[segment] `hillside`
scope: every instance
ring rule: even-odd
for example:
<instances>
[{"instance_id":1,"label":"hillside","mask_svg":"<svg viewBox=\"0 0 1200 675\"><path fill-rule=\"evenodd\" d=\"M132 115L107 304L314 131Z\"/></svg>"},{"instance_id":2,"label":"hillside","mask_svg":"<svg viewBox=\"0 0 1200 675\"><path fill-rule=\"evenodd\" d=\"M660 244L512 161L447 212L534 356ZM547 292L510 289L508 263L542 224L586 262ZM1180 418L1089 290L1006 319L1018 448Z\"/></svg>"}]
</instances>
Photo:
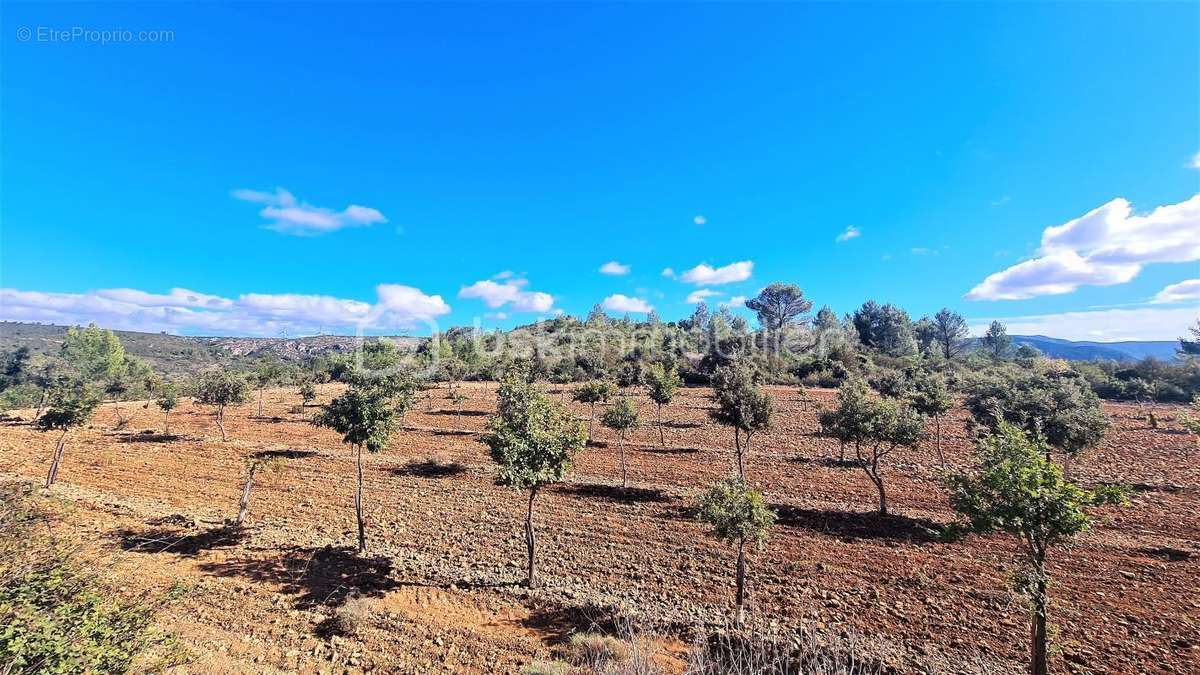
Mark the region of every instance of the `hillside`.
<instances>
[{"instance_id":1,"label":"hillside","mask_svg":"<svg viewBox=\"0 0 1200 675\"><path fill-rule=\"evenodd\" d=\"M1135 341L1113 342L1073 341L1038 335L1032 336L1013 336L1013 346L1030 345L1049 357L1080 361L1107 359L1119 361L1136 361L1150 356L1163 360L1174 360L1179 346L1179 341Z\"/></svg>"},{"instance_id":2,"label":"hillside","mask_svg":"<svg viewBox=\"0 0 1200 675\"><path fill-rule=\"evenodd\" d=\"M299 362L308 357L326 353L352 352L360 339L353 336L318 336L291 338L208 337L122 331L114 331L128 352L150 363L155 369L168 374L194 372L215 364L245 365L265 355L287 362ZM13 322L0 322L0 351L26 346L37 355L57 353L68 327L54 325ZM423 338L403 337L388 337L411 349L419 345Z\"/></svg>"}]
</instances>

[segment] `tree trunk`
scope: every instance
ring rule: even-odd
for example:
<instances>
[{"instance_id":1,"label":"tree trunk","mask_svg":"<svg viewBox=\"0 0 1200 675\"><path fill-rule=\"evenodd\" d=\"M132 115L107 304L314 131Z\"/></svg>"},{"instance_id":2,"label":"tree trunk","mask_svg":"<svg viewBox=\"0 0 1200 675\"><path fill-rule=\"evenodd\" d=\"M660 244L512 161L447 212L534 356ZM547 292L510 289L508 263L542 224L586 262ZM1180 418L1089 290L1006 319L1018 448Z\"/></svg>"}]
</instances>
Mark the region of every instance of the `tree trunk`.
<instances>
[{"instance_id":1,"label":"tree trunk","mask_svg":"<svg viewBox=\"0 0 1200 675\"><path fill-rule=\"evenodd\" d=\"M219 406L216 415L216 423L220 431L222 440L223 442L228 440L226 430L224 424L224 406Z\"/></svg>"},{"instance_id":2,"label":"tree trunk","mask_svg":"<svg viewBox=\"0 0 1200 675\"><path fill-rule=\"evenodd\" d=\"M736 569L736 619L739 626L743 625L744 621L745 579L746 572L745 547L745 537L739 539L738 553Z\"/></svg>"},{"instance_id":3,"label":"tree trunk","mask_svg":"<svg viewBox=\"0 0 1200 675\"><path fill-rule=\"evenodd\" d=\"M839 462L843 464L846 460L845 455L845 445L846 445L844 440L839 440Z\"/></svg>"},{"instance_id":4,"label":"tree trunk","mask_svg":"<svg viewBox=\"0 0 1200 675\"><path fill-rule=\"evenodd\" d=\"M590 438L592 436L594 419L595 415L595 402L593 402L589 404L590 406L590 413L588 425L588 434Z\"/></svg>"},{"instance_id":5,"label":"tree trunk","mask_svg":"<svg viewBox=\"0 0 1200 675\"><path fill-rule=\"evenodd\" d=\"M736 426L733 427L735 439L737 466L740 477L744 480L745 476L744 470L743 455L740 432Z\"/></svg>"},{"instance_id":6,"label":"tree trunk","mask_svg":"<svg viewBox=\"0 0 1200 675\"><path fill-rule=\"evenodd\" d=\"M879 515L884 516L888 515L886 495L883 479L878 471L877 459L870 464L864 462L863 468L877 488L879 495Z\"/></svg>"},{"instance_id":7,"label":"tree trunk","mask_svg":"<svg viewBox=\"0 0 1200 675\"><path fill-rule=\"evenodd\" d=\"M48 391L45 389L43 389L40 396L38 404L33 421L35 421L40 418L44 408L48 395Z\"/></svg>"},{"instance_id":8,"label":"tree trunk","mask_svg":"<svg viewBox=\"0 0 1200 675\"><path fill-rule=\"evenodd\" d=\"M56 444L46 482L45 487L48 489L55 481L64 451L65 441L66 435L68 430L64 429Z\"/></svg>"},{"instance_id":9,"label":"tree trunk","mask_svg":"<svg viewBox=\"0 0 1200 675\"><path fill-rule=\"evenodd\" d=\"M258 464L254 461L249 465L247 478L244 487L239 506L239 510L236 522L237 527L243 525L248 514L248 509L253 483L254 477Z\"/></svg>"},{"instance_id":10,"label":"tree trunk","mask_svg":"<svg viewBox=\"0 0 1200 675\"><path fill-rule=\"evenodd\" d=\"M164 436L169 435L169 409L164 412Z\"/></svg>"},{"instance_id":11,"label":"tree trunk","mask_svg":"<svg viewBox=\"0 0 1200 675\"><path fill-rule=\"evenodd\" d=\"M116 417L116 424L119 428L123 423L121 412L119 406L119 402L118 397L114 396L113 400Z\"/></svg>"},{"instance_id":12,"label":"tree trunk","mask_svg":"<svg viewBox=\"0 0 1200 675\"><path fill-rule=\"evenodd\" d=\"M1033 602L1034 608L1031 624L1031 660L1030 671L1031 675L1047 675L1048 671L1047 628L1047 620L1046 613L1047 607L1046 584L1044 568L1044 564L1038 563L1037 567L1038 579L1035 586Z\"/></svg>"},{"instance_id":13,"label":"tree trunk","mask_svg":"<svg viewBox=\"0 0 1200 675\"><path fill-rule=\"evenodd\" d=\"M627 487L627 476L626 455L624 447L624 431L619 432L619 448L621 463L623 478L623 487Z\"/></svg>"},{"instance_id":14,"label":"tree trunk","mask_svg":"<svg viewBox=\"0 0 1200 675\"><path fill-rule=\"evenodd\" d=\"M259 390L258 405L258 417L262 418L263 414L263 395L264 389L260 388Z\"/></svg>"},{"instance_id":15,"label":"tree trunk","mask_svg":"<svg viewBox=\"0 0 1200 675\"><path fill-rule=\"evenodd\" d=\"M355 497L355 505L358 533L358 549L360 553L366 553L365 521L363 507L363 465L362 444L356 445L357 479L357 485Z\"/></svg>"},{"instance_id":16,"label":"tree trunk","mask_svg":"<svg viewBox=\"0 0 1200 675\"><path fill-rule=\"evenodd\" d=\"M530 489L527 512L525 523L525 534L527 554L527 586L532 589L540 587L540 583L537 576L535 557L536 536L533 524L533 509L537 488Z\"/></svg>"},{"instance_id":17,"label":"tree trunk","mask_svg":"<svg viewBox=\"0 0 1200 675\"><path fill-rule=\"evenodd\" d=\"M662 405L660 404L657 409L658 411L658 419L657 421L660 434L660 443L663 448L666 448L665 441L665 434L662 419Z\"/></svg>"}]
</instances>

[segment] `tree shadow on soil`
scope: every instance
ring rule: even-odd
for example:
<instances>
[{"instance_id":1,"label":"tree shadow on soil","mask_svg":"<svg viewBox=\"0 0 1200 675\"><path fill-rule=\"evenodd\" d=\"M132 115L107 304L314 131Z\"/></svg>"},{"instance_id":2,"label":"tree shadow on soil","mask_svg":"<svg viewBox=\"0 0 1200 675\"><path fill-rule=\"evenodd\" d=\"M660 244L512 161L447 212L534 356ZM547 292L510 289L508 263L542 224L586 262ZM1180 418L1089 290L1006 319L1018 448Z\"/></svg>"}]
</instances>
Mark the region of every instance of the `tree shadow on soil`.
<instances>
[{"instance_id":1,"label":"tree shadow on soil","mask_svg":"<svg viewBox=\"0 0 1200 675\"><path fill-rule=\"evenodd\" d=\"M234 546L246 539L246 529L233 525L223 525L196 532L190 533L186 530L169 527L158 527L146 530L137 531L126 528L117 530L111 534L124 551L146 553L172 553L185 556L195 556L204 551Z\"/></svg>"},{"instance_id":2,"label":"tree shadow on soil","mask_svg":"<svg viewBox=\"0 0 1200 675\"><path fill-rule=\"evenodd\" d=\"M554 644L565 642L572 634L584 632L597 632L607 634L616 634L621 626L621 613L619 609L590 602L581 606L566 606L549 602L539 603L532 608L530 615L521 622L525 627L547 636L547 642Z\"/></svg>"},{"instance_id":3,"label":"tree shadow on soil","mask_svg":"<svg viewBox=\"0 0 1200 675\"><path fill-rule=\"evenodd\" d=\"M427 428L428 429L421 429L436 436L470 436L479 435L483 432L479 432L470 430Z\"/></svg>"},{"instance_id":4,"label":"tree shadow on soil","mask_svg":"<svg viewBox=\"0 0 1200 675\"><path fill-rule=\"evenodd\" d=\"M694 454L700 452L700 448L688 447L677 447L647 446L642 446L635 448L640 452L651 454L664 454L668 455L679 454Z\"/></svg>"},{"instance_id":5,"label":"tree shadow on soil","mask_svg":"<svg viewBox=\"0 0 1200 675\"><path fill-rule=\"evenodd\" d=\"M430 459L422 461L412 461L402 466L389 469L390 474L397 476L408 476L433 479L452 477L465 473L467 469L464 465L458 462L445 462Z\"/></svg>"},{"instance_id":6,"label":"tree shadow on soil","mask_svg":"<svg viewBox=\"0 0 1200 675\"><path fill-rule=\"evenodd\" d=\"M279 585L278 593L296 596L297 608L336 607L344 603L350 596L367 597L379 597L401 585L392 576L392 561L385 556L361 557L355 548L326 546L321 548L295 547L275 556L263 558L246 558L207 563L200 565L202 571L221 577L240 577L252 581Z\"/></svg>"},{"instance_id":7,"label":"tree shadow on soil","mask_svg":"<svg viewBox=\"0 0 1200 675\"><path fill-rule=\"evenodd\" d=\"M927 519L916 519L893 514L881 515L876 512L853 512L799 508L787 505L774 505L779 525L808 530L850 540L874 540L917 543L931 543L944 541L947 533L944 525Z\"/></svg>"},{"instance_id":8,"label":"tree shadow on soil","mask_svg":"<svg viewBox=\"0 0 1200 675\"><path fill-rule=\"evenodd\" d=\"M700 422L663 421L663 426L674 429L690 429L699 428L703 426Z\"/></svg>"},{"instance_id":9,"label":"tree shadow on soil","mask_svg":"<svg viewBox=\"0 0 1200 675\"><path fill-rule=\"evenodd\" d=\"M664 503L674 501L674 497L665 493L660 489L627 487L590 483L572 483L562 485L556 488L555 492L561 494L589 499L601 499L621 503Z\"/></svg>"},{"instance_id":10,"label":"tree shadow on soil","mask_svg":"<svg viewBox=\"0 0 1200 675\"><path fill-rule=\"evenodd\" d=\"M799 456L791 459L794 463L840 469L857 469L861 467L861 463L857 460L848 458L844 460L832 457L803 457Z\"/></svg>"},{"instance_id":11,"label":"tree shadow on soil","mask_svg":"<svg viewBox=\"0 0 1200 675\"><path fill-rule=\"evenodd\" d=\"M287 459L291 460L311 457L320 454L316 451L312 450L282 449L274 449L260 451L254 454L254 458L267 460L272 459Z\"/></svg>"},{"instance_id":12,"label":"tree shadow on soil","mask_svg":"<svg viewBox=\"0 0 1200 675\"><path fill-rule=\"evenodd\" d=\"M442 416L482 417L492 414L486 411L468 410L465 409L457 412L451 409L439 409L423 413L427 415Z\"/></svg>"},{"instance_id":13,"label":"tree shadow on soil","mask_svg":"<svg viewBox=\"0 0 1200 675\"><path fill-rule=\"evenodd\" d=\"M1138 553L1158 558L1171 562L1178 562L1190 560L1197 555L1180 549L1168 547L1146 547L1137 549Z\"/></svg>"},{"instance_id":14,"label":"tree shadow on soil","mask_svg":"<svg viewBox=\"0 0 1200 675\"><path fill-rule=\"evenodd\" d=\"M148 430L136 433L130 432L113 433L109 435L120 439L121 442L128 443L168 443L186 439L187 437L175 434L164 434Z\"/></svg>"}]
</instances>

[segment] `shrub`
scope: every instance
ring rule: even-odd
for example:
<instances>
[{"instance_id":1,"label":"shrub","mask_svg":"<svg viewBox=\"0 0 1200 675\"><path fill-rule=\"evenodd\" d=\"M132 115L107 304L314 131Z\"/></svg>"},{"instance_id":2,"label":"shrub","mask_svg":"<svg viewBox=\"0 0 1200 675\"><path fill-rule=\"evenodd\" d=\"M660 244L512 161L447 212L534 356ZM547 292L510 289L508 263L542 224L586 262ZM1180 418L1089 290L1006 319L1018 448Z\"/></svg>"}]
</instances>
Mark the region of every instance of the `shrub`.
<instances>
[{"instance_id":1,"label":"shrub","mask_svg":"<svg viewBox=\"0 0 1200 675\"><path fill-rule=\"evenodd\" d=\"M577 633L570 636L568 643L568 649L572 662L577 665L596 668L608 662L622 662L629 659L629 648L618 638L597 633Z\"/></svg>"},{"instance_id":2,"label":"shrub","mask_svg":"<svg viewBox=\"0 0 1200 675\"><path fill-rule=\"evenodd\" d=\"M330 621L330 628L335 632L341 635L351 636L356 634L367 625L373 614L374 610L373 602L368 598L355 595L349 598L341 605L335 609Z\"/></svg>"}]
</instances>

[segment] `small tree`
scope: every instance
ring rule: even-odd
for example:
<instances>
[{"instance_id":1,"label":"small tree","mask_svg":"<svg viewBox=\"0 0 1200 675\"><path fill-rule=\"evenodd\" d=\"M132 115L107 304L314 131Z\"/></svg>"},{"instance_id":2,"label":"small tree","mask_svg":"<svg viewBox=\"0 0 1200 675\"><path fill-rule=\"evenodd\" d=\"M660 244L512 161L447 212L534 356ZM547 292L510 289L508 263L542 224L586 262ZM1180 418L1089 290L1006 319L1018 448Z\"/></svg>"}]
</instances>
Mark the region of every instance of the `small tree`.
<instances>
[{"instance_id":1,"label":"small tree","mask_svg":"<svg viewBox=\"0 0 1200 675\"><path fill-rule=\"evenodd\" d=\"M879 515L889 515L883 476L879 463L899 447L915 447L923 435L923 420L915 411L892 400L876 400L870 402L864 428L856 435L854 444L857 460L876 487L879 495Z\"/></svg>"},{"instance_id":2,"label":"small tree","mask_svg":"<svg viewBox=\"0 0 1200 675\"><path fill-rule=\"evenodd\" d=\"M614 384L606 380L595 380L585 383L576 388L572 397L574 401L589 404L590 412L587 430L590 437L592 428L595 417L595 408L597 403L607 402L614 394L616 389Z\"/></svg>"},{"instance_id":3,"label":"small tree","mask_svg":"<svg viewBox=\"0 0 1200 675\"><path fill-rule=\"evenodd\" d=\"M1010 379L1005 377L982 380L971 387L964 403L976 423L992 431L997 430L1001 420L1015 424L1030 434L1044 438L1050 447L1056 448L1072 458L1100 444L1109 425L1099 399L1089 386L1078 378L1034 373Z\"/></svg>"},{"instance_id":4,"label":"small tree","mask_svg":"<svg viewBox=\"0 0 1200 675\"><path fill-rule=\"evenodd\" d=\"M941 417L953 407L953 400L943 378L939 375L923 370L911 379L911 388L909 392L910 405L920 414L934 419L936 434L936 449L940 464L945 468L945 462L942 446L942 435L940 421Z\"/></svg>"},{"instance_id":5,"label":"small tree","mask_svg":"<svg viewBox=\"0 0 1200 675\"><path fill-rule=\"evenodd\" d=\"M1003 324L996 320L992 321L984 335L981 339L981 345L984 351L994 359L998 360L1004 358L1008 353L1011 348L1012 340Z\"/></svg>"},{"instance_id":6,"label":"small tree","mask_svg":"<svg viewBox=\"0 0 1200 675\"><path fill-rule=\"evenodd\" d=\"M961 315L944 307L935 314L932 324L934 338L941 349L943 357L947 360L951 360L961 352L966 342L969 332L967 324Z\"/></svg>"},{"instance_id":7,"label":"small tree","mask_svg":"<svg viewBox=\"0 0 1200 675\"><path fill-rule=\"evenodd\" d=\"M450 394L450 399L455 411L455 426L460 427L461 411L461 407L468 397L461 392L461 386L453 388Z\"/></svg>"},{"instance_id":8,"label":"small tree","mask_svg":"<svg viewBox=\"0 0 1200 675\"><path fill-rule=\"evenodd\" d=\"M263 358L257 364L251 378L258 395L258 405L257 416L261 418L263 415L263 397L265 389L276 383L279 379L282 373L282 369L279 364L271 360Z\"/></svg>"},{"instance_id":9,"label":"small tree","mask_svg":"<svg viewBox=\"0 0 1200 675\"><path fill-rule=\"evenodd\" d=\"M655 364L646 371L645 380L648 394L650 399L657 405L657 424L659 432L661 446L665 448L665 435L662 415L663 407L672 401L682 383L676 367L672 364L668 367L659 364Z\"/></svg>"},{"instance_id":10,"label":"small tree","mask_svg":"<svg viewBox=\"0 0 1200 675\"><path fill-rule=\"evenodd\" d=\"M241 375L217 368L200 373L195 386L195 399L197 403L215 407L214 417L221 434L222 441L229 441L224 424L225 411L228 406L245 404L249 397L249 385Z\"/></svg>"},{"instance_id":11,"label":"small tree","mask_svg":"<svg viewBox=\"0 0 1200 675\"><path fill-rule=\"evenodd\" d=\"M617 403L606 410L601 417L602 425L615 431L618 435L618 442L624 487L628 487L628 479L625 448L625 438L628 431L636 427L639 421L639 415L637 407L630 398L622 397Z\"/></svg>"},{"instance_id":12,"label":"small tree","mask_svg":"<svg viewBox=\"0 0 1200 675\"><path fill-rule=\"evenodd\" d=\"M176 385L171 382L165 382L161 387L155 402L158 408L164 412L164 436L169 435L169 413L178 406L178 390Z\"/></svg>"},{"instance_id":13,"label":"small tree","mask_svg":"<svg viewBox=\"0 0 1200 675\"><path fill-rule=\"evenodd\" d=\"M872 403L867 385L861 379L853 379L844 383L838 390L838 406L831 410L822 411L819 416L819 422L823 432L839 440L839 461L846 462L845 449L846 445L860 440L865 432L866 422L871 415Z\"/></svg>"},{"instance_id":14,"label":"small tree","mask_svg":"<svg viewBox=\"0 0 1200 675\"><path fill-rule=\"evenodd\" d=\"M90 420L100 402L99 396L86 382L76 380L67 384L58 386L51 391L49 398L49 408L37 420L37 426L44 431L57 430L62 431L56 444L46 482L44 487L49 488L55 481L64 452L67 434L72 428L81 427Z\"/></svg>"},{"instance_id":15,"label":"small tree","mask_svg":"<svg viewBox=\"0 0 1200 675\"><path fill-rule=\"evenodd\" d=\"M365 554L366 545L363 491L363 448L373 453L384 449L396 425L396 409L387 388L363 379L359 378L342 394L331 401L313 420L313 424L332 429L343 435L343 441L353 447L355 451L357 482L354 502L358 535L358 551Z\"/></svg>"},{"instance_id":16,"label":"small tree","mask_svg":"<svg viewBox=\"0 0 1200 675\"><path fill-rule=\"evenodd\" d=\"M497 465L497 483L529 492L525 524L525 534L527 553L527 584L531 589L539 586L535 560L536 537L533 522L534 503L539 489L545 485L561 481L571 466L572 458L586 444L587 436L583 425L575 421L566 410L552 402L533 385L512 376L501 384L497 396L497 412L491 419L484 440L491 450L491 457Z\"/></svg>"},{"instance_id":17,"label":"small tree","mask_svg":"<svg viewBox=\"0 0 1200 675\"><path fill-rule=\"evenodd\" d=\"M259 453L249 457L246 461L247 474L239 504L239 510L235 522L235 526L239 527L243 526L248 515L249 506L253 485L258 471L264 467L278 471L282 470L284 460L280 457L271 456L267 453Z\"/></svg>"},{"instance_id":18,"label":"small tree","mask_svg":"<svg viewBox=\"0 0 1200 675\"><path fill-rule=\"evenodd\" d=\"M302 405L305 407L311 405L312 401L316 399L317 393L314 383L310 380L306 380L299 385L298 393L302 400Z\"/></svg>"},{"instance_id":19,"label":"small tree","mask_svg":"<svg viewBox=\"0 0 1200 675\"><path fill-rule=\"evenodd\" d=\"M719 423L732 427L734 432L738 475L745 478L744 458L749 454L753 435L757 432L769 428L773 411L773 402L770 396L761 390L754 382L752 373L745 365L737 363L717 368L713 375L712 380L717 407L709 415Z\"/></svg>"},{"instance_id":20,"label":"small tree","mask_svg":"<svg viewBox=\"0 0 1200 675\"><path fill-rule=\"evenodd\" d=\"M1065 480L1061 467L1049 460L1045 440L1030 435L1016 426L1001 421L995 432L981 439L978 447L979 467L973 474L960 474L947 479L953 507L968 519L973 530L982 533L1001 531L1014 535L1021 542L1028 572L1017 579L1018 588L1030 597L1031 615L1031 674L1044 675L1048 672L1047 636L1048 580L1045 565L1048 550L1087 529L1091 523L1084 507L1125 500L1119 491L1088 492Z\"/></svg>"},{"instance_id":21,"label":"small tree","mask_svg":"<svg viewBox=\"0 0 1200 675\"><path fill-rule=\"evenodd\" d=\"M714 536L724 543L737 544L736 581L736 616L738 624L743 623L747 568L746 557L746 544L760 545L765 541L767 533L775 518L774 514L765 504L761 492L751 489L742 477L731 475L713 484L699 500L698 509L698 519L712 527Z\"/></svg>"}]
</instances>

